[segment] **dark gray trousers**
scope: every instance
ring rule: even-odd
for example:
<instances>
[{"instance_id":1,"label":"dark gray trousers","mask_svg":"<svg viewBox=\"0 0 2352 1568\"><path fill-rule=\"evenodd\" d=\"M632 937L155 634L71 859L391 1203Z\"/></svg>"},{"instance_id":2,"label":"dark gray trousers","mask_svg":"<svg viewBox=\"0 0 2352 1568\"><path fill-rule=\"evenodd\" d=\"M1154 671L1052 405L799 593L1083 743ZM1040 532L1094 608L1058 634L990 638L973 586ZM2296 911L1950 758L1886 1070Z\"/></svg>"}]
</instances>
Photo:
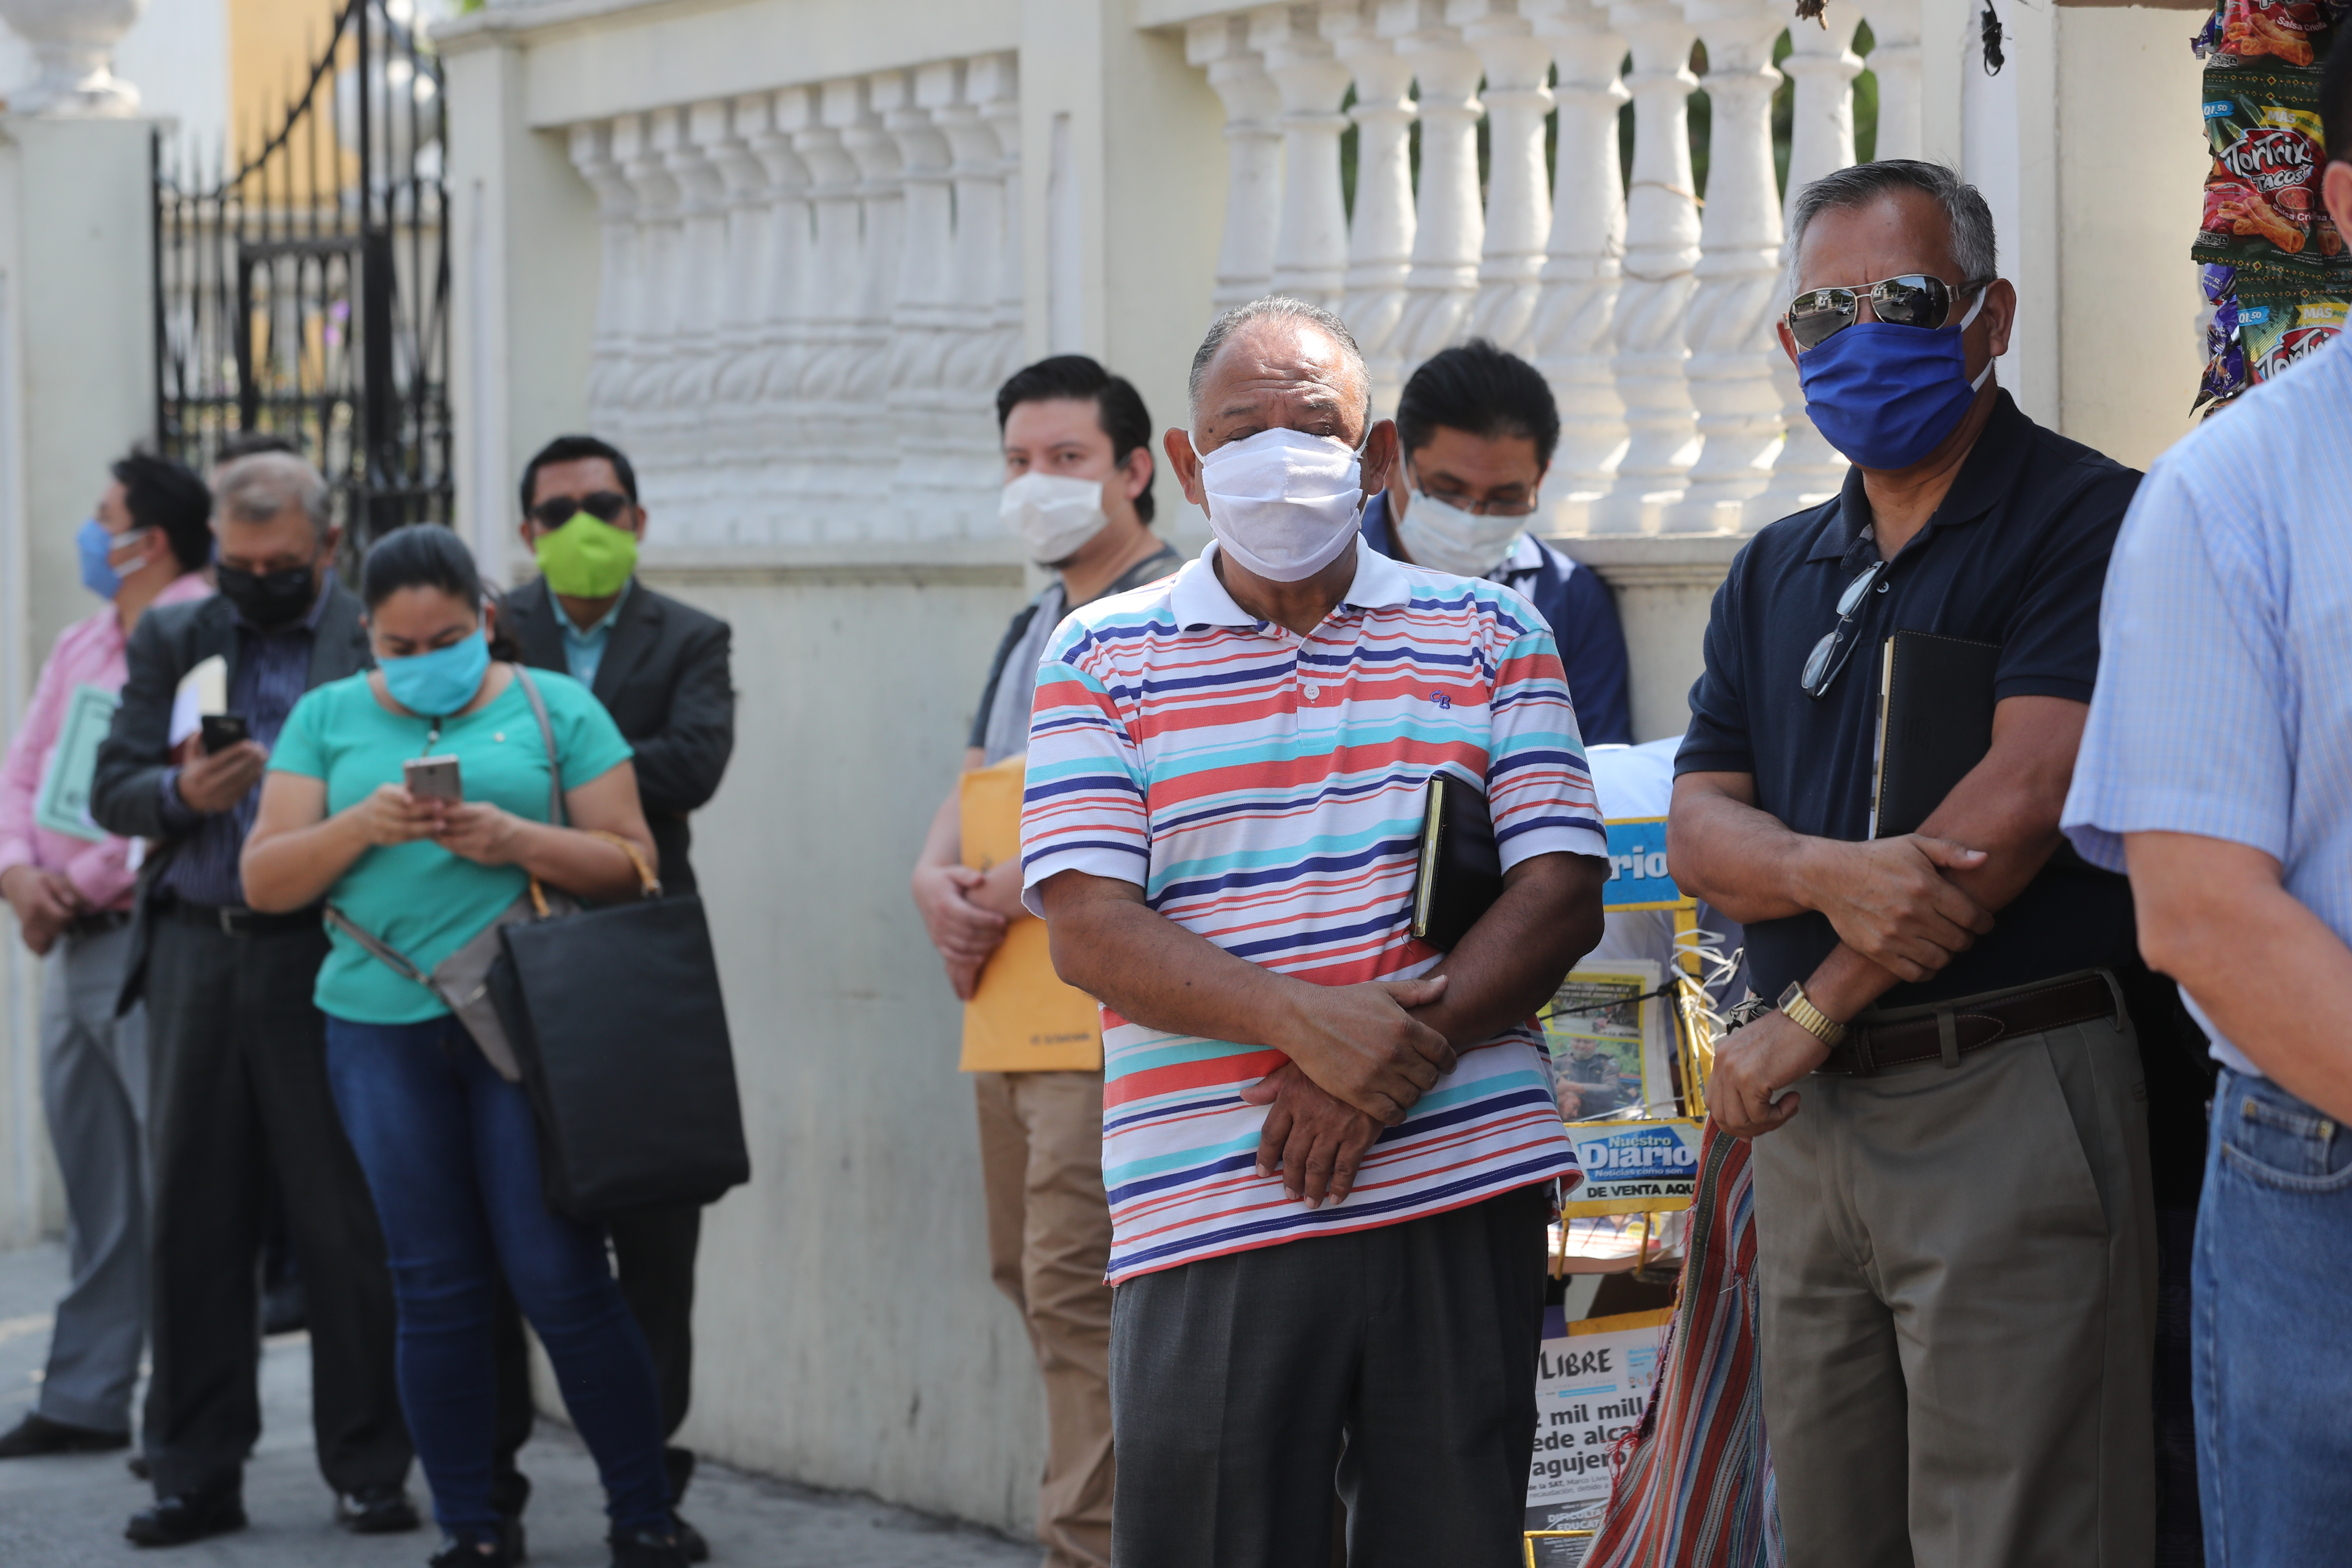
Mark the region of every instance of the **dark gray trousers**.
<instances>
[{"instance_id":1,"label":"dark gray trousers","mask_svg":"<svg viewBox=\"0 0 2352 1568\"><path fill-rule=\"evenodd\" d=\"M41 1080L48 1130L64 1183L71 1286L57 1307L48 1363L36 1408L47 1419L109 1432L127 1432L143 1341L148 1293L147 1179L144 1129L148 1100L146 1023L143 1008L115 1016L131 931L121 927L64 936L48 956L41 1005Z\"/></svg>"},{"instance_id":2,"label":"dark gray trousers","mask_svg":"<svg viewBox=\"0 0 2352 1568\"><path fill-rule=\"evenodd\" d=\"M338 1492L402 1483L413 1457L394 1384L394 1312L379 1224L359 1165L343 1131L325 1076L323 1020L310 994L329 942L320 930L232 936L160 914L153 930L146 987L153 1085L151 1134L155 1194L151 1231L152 1373L145 1409L144 1440L159 1497L233 1483L261 1429L258 1396L258 1262L267 1226L269 1174L275 1171L308 1294L315 1441L321 1474Z\"/></svg>"},{"instance_id":3,"label":"dark gray trousers","mask_svg":"<svg viewBox=\"0 0 2352 1568\"><path fill-rule=\"evenodd\" d=\"M1117 1470L1112 1552L1115 1568L1320 1568L1332 1561L1333 1489L1347 1502L1349 1568L1516 1568L1537 1416L1534 1381L1541 1326L1549 1187L1537 1185L1423 1219L1207 1259L1128 1280L1114 1292L1110 1383Z\"/></svg>"}]
</instances>

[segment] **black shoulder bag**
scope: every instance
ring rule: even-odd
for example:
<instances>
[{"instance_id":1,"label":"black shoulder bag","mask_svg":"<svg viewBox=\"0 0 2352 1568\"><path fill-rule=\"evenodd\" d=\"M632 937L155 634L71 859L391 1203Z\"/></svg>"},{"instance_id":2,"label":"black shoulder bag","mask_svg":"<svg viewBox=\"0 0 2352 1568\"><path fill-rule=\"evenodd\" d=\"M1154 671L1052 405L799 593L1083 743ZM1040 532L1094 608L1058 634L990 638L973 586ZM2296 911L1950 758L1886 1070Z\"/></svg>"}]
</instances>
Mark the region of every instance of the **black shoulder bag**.
<instances>
[{"instance_id":1,"label":"black shoulder bag","mask_svg":"<svg viewBox=\"0 0 2352 1568\"><path fill-rule=\"evenodd\" d=\"M488 968L487 987L533 1105L546 1201L557 1212L584 1221L635 1205L707 1204L749 1180L750 1166L721 990L702 902L694 895L667 898L631 846L645 888L639 901L513 921L496 927L502 951ZM527 671L515 667L545 738L551 772L551 822L564 826L560 761L543 700Z\"/></svg>"}]
</instances>

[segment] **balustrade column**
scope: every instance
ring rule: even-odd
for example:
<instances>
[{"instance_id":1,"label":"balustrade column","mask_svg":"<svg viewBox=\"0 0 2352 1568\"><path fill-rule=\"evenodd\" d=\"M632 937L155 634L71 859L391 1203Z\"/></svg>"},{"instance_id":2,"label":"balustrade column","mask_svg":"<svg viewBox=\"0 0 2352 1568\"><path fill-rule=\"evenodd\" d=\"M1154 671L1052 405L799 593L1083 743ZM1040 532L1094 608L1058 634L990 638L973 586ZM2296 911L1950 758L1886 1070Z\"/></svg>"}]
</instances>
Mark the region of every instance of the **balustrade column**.
<instances>
[{"instance_id":1,"label":"balustrade column","mask_svg":"<svg viewBox=\"0 0 2352 1568\"><path fill-rule=\"evenodd\" d=\"M1258 53L1248 46L1246 20L1230 16L1195 20L1186 26L1187 59L1204 68L1225 109L1228 157L1227 196L1213 301L1219 310L1262 296L1271 289L1280 226L1283 188L1279 94Z\"/></svg>"},{"instance_id":2,"label":"balustrade column","mask_svg":"<svg viewBox=\"0 0 2352 1568\"><path fill-rule=\"evenodd\" d=\"M1476 293L1485 226L1478 180L1476 129L1485 110L1475 95L1483 67L1457 31L1444 26L1438 0L1383 0L1378 26L1415 72L1422 133L1415 245L1397 342L1405 375L1439 350L1460 340Z\"/></svg>"},{"instance_id":3,"label":"balustrade column","mask_svg":"<svg viewBox=\"0 0 2352 1568\"><path fill-rule=\"evenodd\" d=\"M1922 106L1921 0L1874 0L1863 11L1872 27L1875 43L1866 63L1877 78L1879 104L1874 159L1916 159L1923 156Z\"/></svg>"},{"instance_id":4,"label":"balustrade column","mask_svg":"<svg viewBox=\"0 0 2352 1568\"><path fill-rule=\"evenodd\" d=\"M845 119L835 120L835 99L828 89L826 119L842 126L845 145L860 170L858 192L864 237L859 291L852 318L856 352L845 386L845 418L838 428L844 459L835 516L864 538L903 538L911 536L911 523L887 497L886 481L895 471L898 449L888 406L892 329L905 234L905 183L897 143L883 124L879 101L896 101L903 72L882 72L864 80L865 100Z\"/></svg>"},{"instance_id":5,"label":"balustrade column","mask_svg":"<svg viewBox=\"0 0 2352 1568\"><path fill-rule=\"evenodd\" d=\"M1791 147L1783 211L1784 230L1793 242L1790 208L1805 184L1855 162L1852 83L1864 63L1849 47L1857 26L1857 12L1844 0L1837 0L1824 10L1819 27L1800 20L1790 23L1792 51L1780 68L1793 80ZM1848 466L1845 458L1823 439L1807 415L1797 372L1775 342L1773 380L1781 398L1787 437L1760 510L1774 518L1820 504L1838 492ZM1792 289L1784 265L1778 298L1782 310Z\"/></svg>"},{"instance_id":6,"label":"balustrade column","mask_svg":"<svg viewBox=\"0 0 2352 1568\"><path fill-rule=\"evenodd\" d=\"M949 358L959 322L950 268L956 258L952 150L939 115L960 97L961 68L957 62L937 62L921 68L911 76L912 103L891 109L885 120L897 142L905 169L907 228L902 253L899 296L893 316L893 363L889 397L899 449L894 491L908 527L917 537L949 538L967 531L973 497L946 457L949 423L946 387Z\"/></svg>"},{"instance_id":7,"label":"balustrade column","mask_svg":"<svg viewBox=\"0 0 2352 1568\"><path fill-rule=\"evenodd\" d=\"M676 364L679 287L679 192L665 154L677 143L676 110L619 117L614 125L614 152L635 198L638 246L643 262L632 321L631 375L623 399L637 451L639 467L658 474L667 465L666 433L662 426L667 380Z\"/></svg>"},{"instance_id":8,"label":"balustrade column","mask_svg":"<svg viewBox=\"0 0 2352 1568\"><path fill-rule=\"evenodd\" d=\"M738 97L728 105L730 133L712 147L713 159L725 188L727 237L723 291L718 313L717 366L710 394L718 402L741 409L756 393L765 331L766 281L782 266L772 219L777 191L772 188L770 164L753 143L773 134L773 105L769 94Z\"/></svg>"},{"instance_id":9,"label":"balustrade column","mask_svg":"<svg viewBox=\"0 0 2352 1568\"><path fill-rule=\"evenodd\" d=\"M1338 110L1350 77L1318 28L1317 6L1306 3L1263 7L1252 16L1248 42L1261 56L1277 91L1282 110L1283 156L1282 205L1271 285L1274 291L1332 309L1340 304L1348 257L1347 213L1340 170L1339 140L1349 121Z\"/></svg>"},{"instance_id":10,"label":"balustrade column","mask_svg":"<svg viewBox=\"0 0 2352 1568\"><path fill-rule=\"evenodd\" d=\"M942 373L941 478L984 503L1001 479L1000 447L993 418L993 392L1003 377L996 374L997 343L994 317L1006 218L1003 150L982 106L995 92L994 76L1003 57L984 57L966 63L957 99L932 110L950 144L955 216L947 350ZM993 508L975 503L963 521L964 532L982 537L999 531Z\"/></svg>"},{"instance_id":11,"label":"balustrade column","mask_svg":"<svg viewBox=\"0 0 2352 1568\"><path fill-rule=\"evenodd\" d=\"M1611 488L1627 441L1624 405L1618 395L1612 359L1612 326L1621 282L1626 224L1619 142L1619 110L1629 95L1618 77L1626 42L1610 27L1605 11L1585 0L1521 0L1557 64L1559 115L1552 223L1533 331L1534 361L1551 386L1562 421L1560 438L1545 487L1547 519L1553 531L1583 532L1591 526L1590 508Z\"/></svg>"},{"instance_id":12,"label":"balustrade column","mask_svg":"<svg viewBox=\"0 0 2352 1568\"><path fill-rule=\"evenodd\" d=\"M751 503L759 509L761 537L773 542L800 542L811 537L811 519L799 500L807 484L807 439L802 384L814 352L812 321L823 278L811 195L819 175L798 150L800 139L816 129L816 103L807 89L780 90L770 100L765 124L750 134L749 144L767 173L772 197L766 216L773 262L761 276L760 351L735 393L756 410L761 456L759 482Z\"/></svg>"},{"instance_id":13,"label":"balustrade column","mask_svg":"<svg viewBox=\"0 0 2352 1568\"><path fill-rule=\"evenodd\" d=\"M766 437L751 397L743 394L747 374L754 394L761 367L762 281L777 266L769 218L769 174L751 142L772 126L772 103L764 94L720 102L724 131L706 142L723 187L725 240L709 374L705 379L706 422L710 447L703 535L718 541L764 537L751 513L761 507L759 466Z\"/></svg>"},{"instance_id":14,"label":"balustrade column","mask_svg":"<svg viewBox=\"0 0 2352 1568\"><path fill-rule=\"evenodd\" d=\"M809 539L855 537L855 527L840 516L840 498L857 482L845 443L860 414L851 406L850 375L856 361L869 351L857 318L866 247L861 231L858 166L845 144L845 130L870 114L862 79L830 81L813 90L809 122L794 132L793 149L812 171L816 262L802 308L810 351L797 389L804 443L797 473L795 522L805 517Z\"/></svg>"},{"instance_id":15,"label":"balustrade column","mask_svg":"<svg viewBox=\"0 0 2352 1568\"><path fill-rule=\"evenodd\" d=\"M1489 153L1483 252L1469 331L1516 353L1528 354L1551 217L1545 151L1546 121L1555 100L1546 84L1551 67L1550 51L1513 0L1450 0L1447 15L1483 64L1486 82L1482 96L1487 110Z\"/></svg>"},{"instance_id":16,"label":"balustrade column","mask_svg":"<svg viewBox=\"0 0 2352 1568\"><path fill-rule=\"evenodd\" d=\"M1634 155L1627 197L1626 249L1614 319L1614 370L1628 424L1628 445L1611 489L1591 510L1594 532L1653 532L1665 507L1681 499L1698 443L1685 367L1685 327L1699 253L1700 218L1687 142L1687 97L1698 84L1687 67L1694 34L1673 0L1618 0L1608 8L1612 25L1628 41L1634 68L1626 79L1636 114Z\"/></svg>"},{"instance_id":17,"label":"balustrade column","mask_svg":"<svg viewBox=\"0 0 2352 1568\"><path fill-rule=\"evenodd\" d=\"M1363 0L1322 0L1320 28L1353 77L1357 100L1350 116L1358 129L1357 170L1342 311L1366 359L1374 417L1392 414L1403 374L1394 341L1403 307L1415 230L1409 138L1416 110L1410 94L1412 69L1376 31L1375 17Z\"/></svg>"},{"instance_id":18,"label":"balustrade column","mask_svg":"<svg viewBox=\"0 0 2352 1568\"><path fill-rule=\"evenodd\" d=\"M967 89L995 136L1002 153L999 180L1003 192L1002 254L997 266L993 333L997 346L994 365L984 380L992 414L993 389L1026 362L1026 280L1024 241L1026 194L1022 167L1022 133L1017 56L1010 52L974 59L968 74Z\"/></svg>"},{"instance_id":19,"label":"balustrade column","mask_svg":"<svg viewBox=\"0 0 2352 1568\"><path fill-rule=\"evenodd\" d=\"M1782 436L1781 397L1772 380L1772 362L1779 353L1772 325L1781 268L1782 224L1773 154L1770 103L1781 79L1770 58L1786 21L1776 0L1682 0L1706 48L1710 69L1704 82L1712 105L1708 188L1695 291L1686 327L1689 384L1703 443L1684 498L1664 518L1665 531L1682 532L1733 531L1771 520L1751 512L1768 483Z\"/></svg>"},{"instance_id":20,"label":"balustrade column","mask_svg":"<svg viewBox=\"0 0 2352 1568\"><path fill-rule=\"evenodd\" d=\"M620 443L632 439L625 397L631 377L631 332L640 285L634 193L614 153L614 125L605 121L572 125L569 134L569 153L574 166L597 197L602 267L587 391L590 425Z\"/></svg>"}]
</instances>

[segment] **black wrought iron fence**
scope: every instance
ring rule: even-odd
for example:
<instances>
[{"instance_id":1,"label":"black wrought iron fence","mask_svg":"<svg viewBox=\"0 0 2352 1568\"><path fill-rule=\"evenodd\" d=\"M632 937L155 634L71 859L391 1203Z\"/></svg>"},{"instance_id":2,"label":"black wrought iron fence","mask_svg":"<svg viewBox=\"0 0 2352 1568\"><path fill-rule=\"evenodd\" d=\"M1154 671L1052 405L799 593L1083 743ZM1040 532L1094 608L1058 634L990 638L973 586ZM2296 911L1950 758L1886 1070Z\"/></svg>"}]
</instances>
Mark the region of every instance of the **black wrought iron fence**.
<instances>
[{"instance_id":1,"label":"black wrought iron fence","mask_svg":"<svg viewBox=\"0 0 2352 1568\"><path fill-rule=\"evenodd\" d=\"M208 150L157 133L153 154L157 443L163 451L203 468L238 436L272 435L289 439L329 478L347 538L356 548L404 521L450 521L453 493L448 389L450 268L443 164L446 132L440 68L406 0L348 0L305 79L290 88L277 124Z\"/></svg>"}]
</instances>

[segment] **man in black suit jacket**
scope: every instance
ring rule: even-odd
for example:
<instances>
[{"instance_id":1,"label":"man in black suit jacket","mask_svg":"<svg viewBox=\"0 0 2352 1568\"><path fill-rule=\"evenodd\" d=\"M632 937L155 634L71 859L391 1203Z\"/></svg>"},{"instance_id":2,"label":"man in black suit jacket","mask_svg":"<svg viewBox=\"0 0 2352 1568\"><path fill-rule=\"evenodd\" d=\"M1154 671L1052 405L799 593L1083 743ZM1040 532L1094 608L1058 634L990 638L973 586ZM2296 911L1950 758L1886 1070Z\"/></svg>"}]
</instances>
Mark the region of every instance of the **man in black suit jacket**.
<instances>
[{"instance_id":1,"label":"man in black suit jacket","mask_svg":"<svg viewBox=\"0 0 2352 1568\"><path fill-rule=\"evenodd\" d=\"M694 891L688 816L715 795L732 751L734 710L728 624L636 582L633 568L646 521L627 458L593 437L561 437L531 458L521 478L522 540L541 565L542 576L506 596L500 628L529 665L572 674L589 685L633 748L640 797L659 853L659 876L670 894ZM622 1289L647 1340L658 1373L666 1431L674 1435L688 1410L691 1373L691 1315L700 1209L688 1205L626 1212L607 1219ZM513 1458L530 1429L531 1410L519 1318L509 1307L500 1313L500 1425L496 1496L504 1513L518 1518L530 1490ZM695 1464L692 1451L673 1445L667 1453L674 1500L682 1496ZM708 1554L698 1533L680 1521L683 1541L695 1562Z\"/></svg>"},{"instance_id":2,"label":"man in black suit jacket","mask_svg":"<svg viewBox=\"0 0 2352 1568\"><path fill-rule=\"evenodd\" d=\"M152 1374L142 1429L157 1503L131 1518L127 1534L142 1545L173 1545L242 1527L241 1467L259 1432L257 1277L274 1172L308 1288L318 1458L346 1528L369 1533L415 1528L418 1518L403 1488L413 1454L394 1385L394 1310L376 1213L332 1101L324 1065L324 1023L310 996L328 943L318 911L265 916L245 907L238 863L268 754L291 709L307 690L362 670L372 662L359 602L332 574L336 546L325 481L298 457L270 452L226 463L216 475L214 526L218 595L144 616L126 649L127 682L93 777L92 815L110 832L155 842L142 872L122 1006L147 997L152 1065ZM188 675L216 658L228 712L244 719L249 738L211 752L173 730L176 697Z\"/></svg>"}]
</instances>

